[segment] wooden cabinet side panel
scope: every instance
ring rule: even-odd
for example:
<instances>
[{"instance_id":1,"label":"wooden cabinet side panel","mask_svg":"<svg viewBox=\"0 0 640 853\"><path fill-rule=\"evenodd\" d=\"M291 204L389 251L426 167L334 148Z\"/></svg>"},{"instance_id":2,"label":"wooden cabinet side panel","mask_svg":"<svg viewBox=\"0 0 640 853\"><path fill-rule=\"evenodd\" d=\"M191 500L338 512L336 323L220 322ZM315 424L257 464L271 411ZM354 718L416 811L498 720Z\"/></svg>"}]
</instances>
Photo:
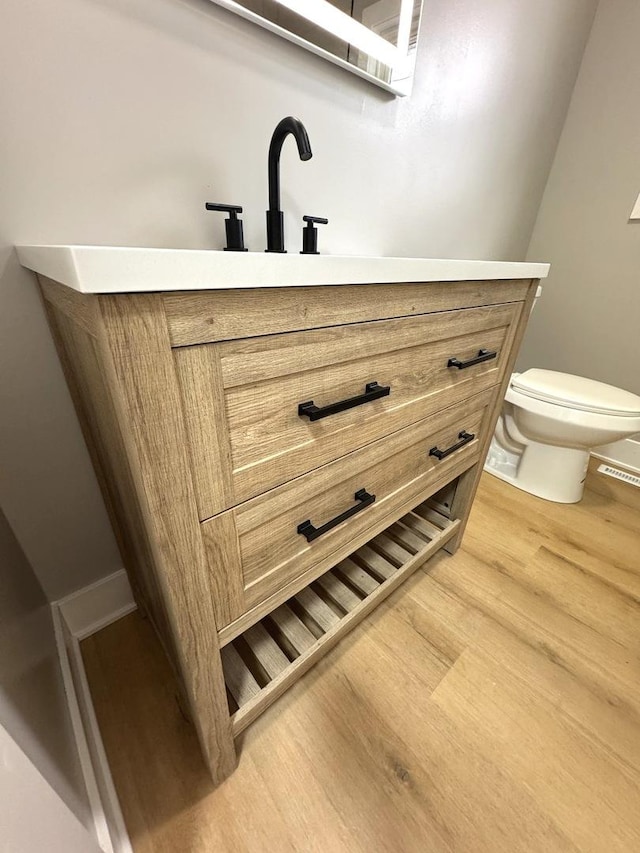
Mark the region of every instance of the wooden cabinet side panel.
<instances>
[{"instance_id":1,"label":"wooden cabinet side panel","mask_svg":"<svg viewBox=\"0 0 640 853\"><path fill-rule=\"evenodd\" d=\"M509 351L502 382L495 388L492 402L487 413L485 429L478 462L461 477L458 483L451 507L451 517L460 519L461 525L455 537L445 546L445 550L453 555L461 543L483 469L484 464L494 432L496 423L502 408L505 395L515 364L532 308L539 280L531 280L525 300L522 305L518 321L514 323L508 341Z\"/></svg>"},{"instance_id":2,"label":"wooden cabinet side panel","mask_svg":"<svg viewBox=\"0 0 640 853\"><path fill-rule=\"evenodd\" d=\"M80 293L76 291L42 275L37 276L44 301L59 310L57 311L66 316L91 336L96 337L98 333L99 321L98 301L95 295Z\"/></svg>"},{"instance_id":3,"label":"wooden cabinet side panel","mask_svg":"<svg viewBox=\"0 0 640 853\"><path fill-rule=\"evenodd\" d=\"M109 387L100 368L96 340L82 327L63 314L49 302L45 300L45 308L70 391L125 566L138 604L152 619L167 653L175 664L175 655L163 601L154 573L153 558L122 435Z\"/></svg>"},{"instance_id":4,"label":"wooden cabinet side panel","mask_svg":"<svg viewBox=\"0 0 640 853\"><path fill-rule=\"evenodd\" d=\"M126 425L125 442L153 553L157 579L165 602L170 627L174 637L179 669L208 767L215 782L220 782L234 770L236 760L217 636L213 586L202 539L189 463L181 401L161 298L155 294L99 297L103 330L100 336L101 366L112 389L120 422Z\"/></svg>"}]
</instances>

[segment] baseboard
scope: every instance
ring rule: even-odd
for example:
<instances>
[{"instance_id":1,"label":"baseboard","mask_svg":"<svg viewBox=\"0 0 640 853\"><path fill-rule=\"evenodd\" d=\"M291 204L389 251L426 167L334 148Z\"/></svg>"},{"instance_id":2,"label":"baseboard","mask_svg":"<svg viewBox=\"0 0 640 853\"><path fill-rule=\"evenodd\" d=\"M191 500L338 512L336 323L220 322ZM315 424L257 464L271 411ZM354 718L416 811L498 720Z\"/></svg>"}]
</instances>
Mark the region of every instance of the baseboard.
<instances>
[{"instance_id":1,"label":"baseboard","mask_svg":"<svg viewBox=\"0 0 640 853\"><path fill-rule=\"evenodd\" d=\"M105 853L133 853L111 775L94 710L81 652L80 641L132 611L136 607L126 575L123 569L52 604L52 611L57 645L70 715L93 820L95 837Z\"/></svg>"},{"instance_id":2,"label":"baseboard","mask_svg":"<svg viewBox=\"0 0 640 853\"><path fill-rule=\"evenodd\" d=\"M123 569L79 590L56 602L64 621L72 635L80 641L134 610L136 606L126 573Z\"/></svg>"},{"instance_id":3,"label":"baseboard","mask_svg":"<svg viewBox=\"0 0 640 853\"><path fill-rule=\"evenodd\" d=\"M625 469L640 475L640 436L633 436L633 437L621 440L608 445L604 445L593 450L591 455L608 463L614 466L621 466Z\"/></svg>"}]
</instances>

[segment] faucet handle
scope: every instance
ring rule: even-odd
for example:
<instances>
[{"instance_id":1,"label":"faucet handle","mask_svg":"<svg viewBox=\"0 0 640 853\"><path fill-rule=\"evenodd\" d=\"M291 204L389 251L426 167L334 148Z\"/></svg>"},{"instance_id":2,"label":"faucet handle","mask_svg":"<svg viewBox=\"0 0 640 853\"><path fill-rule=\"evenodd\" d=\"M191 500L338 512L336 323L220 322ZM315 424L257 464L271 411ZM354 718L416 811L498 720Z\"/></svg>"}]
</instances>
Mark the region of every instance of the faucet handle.
<instances>
[{"instance_id":1,"label":"faucet handle","mask_svg":"<svg viewBox=\"0 0 640 853\"><path fill-rule=\"evenodd\" d=\"M207 202L205 206L206 210L228 212L230 217L225 220L225 225L227 244L224 251L248 251L244 246L243 224L237 215L243 212L242 206Z\"/></svg>"},{"instance_id":2,"label":"faucet handle","mask_svg":"<svg viewBox=\"0 0 640 853\"><path fill-rule=\"evenodd\" d=\"M300 254L319 254L317 247L317 233L316 224L328 224L328 218L305 215L302 220L307 223L303 230L303 248Z\"/></svg>"}]
</instances>

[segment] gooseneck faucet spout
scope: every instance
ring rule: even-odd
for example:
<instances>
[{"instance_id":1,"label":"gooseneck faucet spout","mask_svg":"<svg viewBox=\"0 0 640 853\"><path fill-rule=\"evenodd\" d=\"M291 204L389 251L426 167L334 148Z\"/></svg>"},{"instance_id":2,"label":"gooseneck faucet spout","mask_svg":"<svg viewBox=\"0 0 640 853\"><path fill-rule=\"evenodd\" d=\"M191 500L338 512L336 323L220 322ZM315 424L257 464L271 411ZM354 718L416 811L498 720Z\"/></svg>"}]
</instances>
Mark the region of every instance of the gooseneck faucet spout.
<instances>
[{"instance_id":1,"label":"gooseneck faucet spout","mask_svg":"<svg viewBox=\"0 0 640 853\"><path fill-rule=\"evenodd\" d=\"M280 207L280 156L283 143L289 134L293 135L297 144L299 156L303 162L311 159L312 153L307 132L301 121L289 115L280 121L276 127L272 136L269 149L268 162L269 208L266 214L267 222L267 252L285 252L284 243L284 217Z\"/></svg>"}]
</instances>

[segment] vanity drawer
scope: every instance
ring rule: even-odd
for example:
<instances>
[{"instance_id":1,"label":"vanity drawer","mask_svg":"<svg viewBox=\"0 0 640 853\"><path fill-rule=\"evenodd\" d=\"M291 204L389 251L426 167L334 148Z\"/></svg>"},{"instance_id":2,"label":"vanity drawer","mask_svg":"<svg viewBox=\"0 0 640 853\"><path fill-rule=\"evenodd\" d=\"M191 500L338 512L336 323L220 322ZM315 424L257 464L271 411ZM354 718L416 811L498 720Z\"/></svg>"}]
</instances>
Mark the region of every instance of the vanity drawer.
<instances>
[{"instance_id":1,"label":"vanity drawer","mask_svg":"<svg viewBox=\"0 0 640 853\"><path fill-rule=\"evenodd\" d=\"M488 405L492 397L490 390L375 442L204 522L201 526L215 588L221 591L222 598L217 603L218 629L222 627L277 593L289 597L293 581L303 585L372 537L404 512L467 468L477 459Z\"/></svg>"},{"instance_id":2,"label":"vanity drawer","mask_svg":"<svg viewBox=\"0 0 640 853\"><path fill-rule=\"evenodd\" d=\"M174 357L181 386L200 515L202 520L292 479L500 382L521 305L512 303L260 337L175 349ZM311 402L318 411L301 412L300 405ZM450 366L450 359L457 359L459 366Z\"/></svg>"}]
</instances>

